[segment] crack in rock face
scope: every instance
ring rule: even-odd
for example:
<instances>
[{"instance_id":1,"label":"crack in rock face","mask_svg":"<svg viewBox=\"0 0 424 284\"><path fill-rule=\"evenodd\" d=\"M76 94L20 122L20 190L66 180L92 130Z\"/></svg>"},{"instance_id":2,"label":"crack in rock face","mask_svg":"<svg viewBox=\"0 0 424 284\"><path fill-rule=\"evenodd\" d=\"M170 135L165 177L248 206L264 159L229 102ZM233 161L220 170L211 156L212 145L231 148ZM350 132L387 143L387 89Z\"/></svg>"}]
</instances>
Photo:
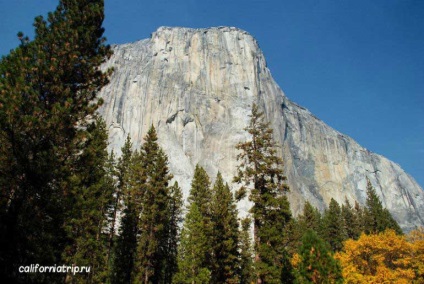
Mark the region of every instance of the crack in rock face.
<instances>
[{"instance_id":1,"label":"crack in rock face","mask_svg":"<svg viewBox=\"0 0 424 284\"><path fill-rule=\"evenodd\" d=\"M199 163L208 173L213 181L219 170L230 185L237 166L235 145L250 138L244 129L248 125L252 103L257 103L264 112L274 131L274 138L279 146L278 153L283 159L290 189L289 198L294 214L301 212L305 199L323 211L332 198L342 204L346 197L352 204L355 200L364 205L366 198L366 176L370 179L383 203L405 231L424 224L424 192L416 182L396 164L381 156L366 150L349 137L336 131L317 118L304 108L290 101L275 82L268 68L264 57L255 39L245 31L231 27L198 29L161 27L147 39L132 43L114 46L114 54L103 67L115 67L110 84L100 92L104 103L99 111L109 127L109 147L119 154L128 134L133 139L134 149L139 148L151 124L157 128L160 144L169 158L169 167L187 198L195 165ZM238 204L242 215L250 208L249 202L245 201Z\"/></svg>"}]
</instances>

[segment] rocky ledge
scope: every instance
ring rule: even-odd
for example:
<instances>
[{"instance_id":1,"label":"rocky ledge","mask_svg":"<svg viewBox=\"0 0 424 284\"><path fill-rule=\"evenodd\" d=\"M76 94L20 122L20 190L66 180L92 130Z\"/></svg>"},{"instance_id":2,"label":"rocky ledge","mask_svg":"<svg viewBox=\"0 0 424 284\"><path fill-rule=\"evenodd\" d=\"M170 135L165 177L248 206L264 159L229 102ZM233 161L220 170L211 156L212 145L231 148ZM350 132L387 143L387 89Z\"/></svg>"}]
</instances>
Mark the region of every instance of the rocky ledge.
<instances>
[{"instance_id":1,"label":"rocky ledge","mask_svg":"<svg viewBox=\"0 0 424 284\"><path fill-rule=\"evenodd\" d=\"M317 118L307 110L289 100L272 78L264 57L255 39L245 31L231 27L200 29L161 27L147 39L133 43L114 46L114 55L103 67L114 67L115 71L108 86L100 92L105 102L100 111L109 127L110 148L118 153L128 134L132 139L137 149L151 124L158 129L160 143L169 157L170 168L187 197L195 165L199 163L214 178L219 170L226 181L231 182L237 163L235 145L249 137L244 130L249 120L248 116L253 102L261 106L274 131L275 139L281 147L278 152L283 158L290 188L289 198L295 214L301 211L306 199L323 211L332 197L341 204L346 198L351 202L366 203L366 176L370 179L382 201L405 231L424 225L424 192L412 177L407 174L395 163L358 145L353 139L333 129ZM248 211L249 205L247 201L239 205L243 212Z\"/></svg>"}]
</instances>

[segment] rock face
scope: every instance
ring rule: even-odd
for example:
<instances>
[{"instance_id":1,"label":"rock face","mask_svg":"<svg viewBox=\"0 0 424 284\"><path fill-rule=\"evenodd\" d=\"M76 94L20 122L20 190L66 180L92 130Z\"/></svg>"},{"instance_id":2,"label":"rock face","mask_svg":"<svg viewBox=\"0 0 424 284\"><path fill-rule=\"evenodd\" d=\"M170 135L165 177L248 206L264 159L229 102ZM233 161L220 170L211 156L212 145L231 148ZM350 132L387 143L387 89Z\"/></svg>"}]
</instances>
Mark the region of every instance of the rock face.
<instances>
[{"instance_id":1,"label":"rock face","mask_svg":"<svg viewBox=\"0 0 424 284\"><path fill-rule=\"evenodd\" d=\"M110 147L119 153L127 135L131 136L135 148L139 147L149 127L153 124L158 132L160 144L168 155L171 170L187 197L195 165L199 162L213 179L219 170L230 184L237 165L235 145L249 138L244 129L247 125L252 103L256 102L263 110L274 131L274 138L281 146L280 153L285 163L285 170L291 190L289 197L294 214L301 212L305 199L323 211L332 197L341 204L346 198L351 202L357 201L364 205L366 198L366 175L370 179L383 203L391 212L405 231L424 224L424 192L417 183L396 164L379 155L370 152L351 139L328 126L305 109L289 100L274 81L266 65L265 59L254 38L244 31L235 28L223 27L204 29L173 28L161 27L148 39L114 47L114 54L104 67L114 67L115 71L108 86L100 92L105 102L100 111L109 127ZM249 205L247 201L239 206L246 213Z\"/></svg>"}]
</instances>

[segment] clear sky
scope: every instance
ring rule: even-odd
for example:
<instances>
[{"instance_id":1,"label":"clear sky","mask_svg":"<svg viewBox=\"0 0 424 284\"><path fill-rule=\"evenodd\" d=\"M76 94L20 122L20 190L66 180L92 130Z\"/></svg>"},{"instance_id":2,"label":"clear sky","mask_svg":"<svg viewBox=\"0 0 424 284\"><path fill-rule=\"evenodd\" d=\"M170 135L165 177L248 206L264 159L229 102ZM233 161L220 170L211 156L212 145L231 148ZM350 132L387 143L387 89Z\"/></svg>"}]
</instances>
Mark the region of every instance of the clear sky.
<instances>
[{"instance_id":1,"label":"clear sky","mask_svg":"<svg viewBox=\"0 0 424 284\"><path fill-rule=\"evenodd\" d=\"M106 0L106 19L104 24L109 43L126 43L146 38L160 26L181 26L197 28L215 26L234 26L246 30L258 40L275 80L291 100L309 109L312 113L337 130L350 136L367 149L387 157L397 163L417 180L420 185L424 187L424 1L420 0L301 0L284 1L280 0L202 0L159 0L153 1L127 0ZM6 54L19 43L15 33L22 31L31 37L33 33L32 23L34 16L43 15L55 8L59 1L47 0L0 0L0 55Z\"/></svg>"}]
</instances>

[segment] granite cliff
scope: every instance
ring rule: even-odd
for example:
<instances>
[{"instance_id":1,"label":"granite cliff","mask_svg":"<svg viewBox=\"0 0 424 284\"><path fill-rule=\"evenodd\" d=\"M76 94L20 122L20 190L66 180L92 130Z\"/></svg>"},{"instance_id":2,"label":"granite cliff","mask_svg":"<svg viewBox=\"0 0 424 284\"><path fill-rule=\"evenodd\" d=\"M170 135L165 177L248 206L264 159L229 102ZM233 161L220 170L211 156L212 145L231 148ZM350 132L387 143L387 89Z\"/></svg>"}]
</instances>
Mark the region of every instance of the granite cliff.
<instances>
[{"instance_id":1,"label":"granite cliff","mask_svg":"<svg viewBox=\"0 0 424 284\"><path fill-rule=\"evenodd\" d=\"M249 138L243 129L247 124L252 103L256 102L263 110L274 131L275 139L281 147L279 152L285 163L285 170L291 190L289 197L293 211L298 214L306 199L323 211L332 197L340 203L346 198L352 202L356 200L363 205L366 198L366 175L370 179L383 203L391 212L404 230L409 230L419 225L424 226L424 192L416 182L395 163L358 145L354 140L334 130L305 109L289 100L272 78L264 57L254 38L246 32L236 28L226 27L199 29L161 27L147 39L133 43L114 46L114 54L104 67L114 67L115 71L108 86L100 93L105 102L100 111L109 127L110 147L117 153L129 134L137 149L151 124L157 128L160 144L168 155L171 170L187 197L194 168L197 163L204 167L211 177L215 177L218 170L222 173L225 180L230 182L237 166L235 144ZM239 205L245 213L250 204L246 202Z\"/></svg>"}]
</instances>

